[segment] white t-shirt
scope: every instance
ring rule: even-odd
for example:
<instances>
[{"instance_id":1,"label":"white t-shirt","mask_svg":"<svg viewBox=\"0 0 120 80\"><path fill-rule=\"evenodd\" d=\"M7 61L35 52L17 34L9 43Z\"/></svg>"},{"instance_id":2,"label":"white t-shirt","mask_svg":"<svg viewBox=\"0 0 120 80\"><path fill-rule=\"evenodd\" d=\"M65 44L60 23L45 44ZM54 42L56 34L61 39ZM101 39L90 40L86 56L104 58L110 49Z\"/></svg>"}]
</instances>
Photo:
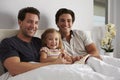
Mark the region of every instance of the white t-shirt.
<instances>
[{"instance_id":1,"label":"white t-shirt","mask_svg":"<svg viewBox=\"0 0 120 80\"><path fill-rule=\"evenodd\" d=\"M70 43L67 42L65 37L64 39L63 37L63 43L65 50L69 53L74 56L83 55L87 54L85 47L86 46L94 42L92 41L91 36L87 35L84 31L76 30L72 30L71 32L71 36Z\"/></svg>"}]
</instances>

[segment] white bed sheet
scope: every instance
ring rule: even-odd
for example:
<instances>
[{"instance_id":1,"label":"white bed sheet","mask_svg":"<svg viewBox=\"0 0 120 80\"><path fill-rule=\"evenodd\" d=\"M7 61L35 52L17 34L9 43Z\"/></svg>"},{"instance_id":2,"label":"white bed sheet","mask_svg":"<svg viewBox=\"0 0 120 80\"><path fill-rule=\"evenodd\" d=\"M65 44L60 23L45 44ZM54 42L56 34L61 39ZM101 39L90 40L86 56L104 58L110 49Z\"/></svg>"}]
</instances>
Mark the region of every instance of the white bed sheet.
<instances>
[{"instance_id":1,"label":"white bed sheet","mask_svg":"<svg viewBox=\"0 0 120 80\"><path fill-rule=\"evenodd\" d=\"M97 70L100 70L97 72L93 70L94 66L92 67L89 66L91 65L81 64L70 64L72 65L68 64L70 65L63 64L60 64L56 65L51 65L43 67L38 68L27 72L21 74L13 77L8 74L10 73L3 74L0 78L0 80L120 80L119 76L120 74L120 69L118 65L115 65L118 67L115 67L115 69L114 68L113 66L113 69L107 69L112 71L109 71L114 73L109 73L108 72L108 71L103 69L98 65L97 65L94 67L99 69ZM108 62L112 59L110 58L109 60L109 57L104 57L107 59L102 59L106 61L104 62ZM103 65L105 65L101 62L100 64ZM116 69L117 71L115 72L113 71ZM118 59L114 59L117 61L118 61ZM100 71L101 71L104 73L98 72ZM114 64L110 64L111 66ZM113 74L115 75L111 76ZM107 71L107 76L106 74ZM115 62L114 60L113 62ZM108 74L112 74L110 75Z\"/></svg>"},{"instance_id":2,"label":"white bed sheet","mask_svg":"<svg viewBox=\"0 0 120 80\"><path fill-rule=\"evenodd\" d=\"M70 65L51 65L44 67L43 67L33 70L27 72L16 76L14 77L9 76L9 73L7 73L1 76L0 80L115 80L114 78L105 76L101 74L94 72L89 66L82 64L74 64ZM5 78L10 77L7 79Z\"/></svg>"}]
</instances>

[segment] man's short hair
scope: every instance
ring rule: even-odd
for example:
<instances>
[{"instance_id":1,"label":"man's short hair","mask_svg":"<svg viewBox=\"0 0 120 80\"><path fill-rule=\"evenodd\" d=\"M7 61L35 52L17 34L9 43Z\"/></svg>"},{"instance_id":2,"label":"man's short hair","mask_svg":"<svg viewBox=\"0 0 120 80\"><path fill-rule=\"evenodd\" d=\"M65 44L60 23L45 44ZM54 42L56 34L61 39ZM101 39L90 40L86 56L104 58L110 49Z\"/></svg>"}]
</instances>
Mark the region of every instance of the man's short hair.
<instances>
[{"instance_id":1,"label":"man's short hair","mask_svg":"<svg viewBox=\"0 0 120 80\"><path fill-rule=\"evenodd\" d=\"M40 14L39 10L35 9L37 8L31 7L26 7L22 9L21 9L18 14L18 20L24 21L23 20L25 19L26 13L29 13L36 14L40 20Z\"/></svg>"},{"instance_id":2,"label":"man's short hair","mask_svg":"<svg viewBox=\"0 0 120 80\"><path fill-rule=\"evenodd\" d=\"M56 25L58 21L60 16L63 14L70 14L72 18L72 22L76 21L75 20L75 15L73 11L69 9L65 8L62 8L58 10L55 16Z\"/></svg>"}]
</instances>

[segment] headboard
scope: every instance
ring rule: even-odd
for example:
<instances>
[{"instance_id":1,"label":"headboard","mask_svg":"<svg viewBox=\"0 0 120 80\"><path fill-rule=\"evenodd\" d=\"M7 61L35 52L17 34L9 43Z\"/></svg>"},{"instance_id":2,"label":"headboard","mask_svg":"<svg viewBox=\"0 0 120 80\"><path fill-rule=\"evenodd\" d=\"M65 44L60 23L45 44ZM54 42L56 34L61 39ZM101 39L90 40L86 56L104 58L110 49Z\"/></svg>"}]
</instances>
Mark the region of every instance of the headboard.
<instances>
[{"instance_id":1,"label":"headboard","mask_svg":"<svg viewBox=\"0 0 120 80\"><path fill-rule=\"evenodd\" d=\"M0 41L4 39L5 38L13 36L17 34L19 30L15 29L0 29ZM44 30L37 30L37 31L35 35L36 37L40 37Z\"/></svg>"}]
</instances>

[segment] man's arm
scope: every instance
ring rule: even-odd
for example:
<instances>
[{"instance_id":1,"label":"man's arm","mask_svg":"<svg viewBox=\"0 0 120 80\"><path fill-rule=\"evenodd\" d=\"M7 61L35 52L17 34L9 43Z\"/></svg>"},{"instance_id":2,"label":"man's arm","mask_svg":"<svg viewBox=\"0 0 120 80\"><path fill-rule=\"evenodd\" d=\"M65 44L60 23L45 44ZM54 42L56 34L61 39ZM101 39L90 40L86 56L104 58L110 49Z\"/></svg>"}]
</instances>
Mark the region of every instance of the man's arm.
<instances>
[{"instance_id":1,"label":"man's arm","mask_svg":"<svg viewBox=\"0 0 120 80\"><path fill-rule=\"evenodd\" d=\"M90 56L93 56L97 58L102 60L102 58L101 58L97 49L94 43L90 43L92 44L86 46L87 53L90 54L92 55Z\"/></svg>"},{"instance_id":2,"label":"man's arm","mask_svg":"<svg viewBox=\"0 0 120 80\"><path fill-rule=\"evenodd\" d=\"M12 76L14 76L18 74L26 72L34 69L37 68L44 66L50 65L53 64L63 64L68 63L64 58L63 59L61 55L57 60L53 62L43 63L35 63L35 64L27 62L20 62L20 61L19 57L12 57L8 58L4 61L4 65L8 71Z\"/></svg>"}]
</instances>

